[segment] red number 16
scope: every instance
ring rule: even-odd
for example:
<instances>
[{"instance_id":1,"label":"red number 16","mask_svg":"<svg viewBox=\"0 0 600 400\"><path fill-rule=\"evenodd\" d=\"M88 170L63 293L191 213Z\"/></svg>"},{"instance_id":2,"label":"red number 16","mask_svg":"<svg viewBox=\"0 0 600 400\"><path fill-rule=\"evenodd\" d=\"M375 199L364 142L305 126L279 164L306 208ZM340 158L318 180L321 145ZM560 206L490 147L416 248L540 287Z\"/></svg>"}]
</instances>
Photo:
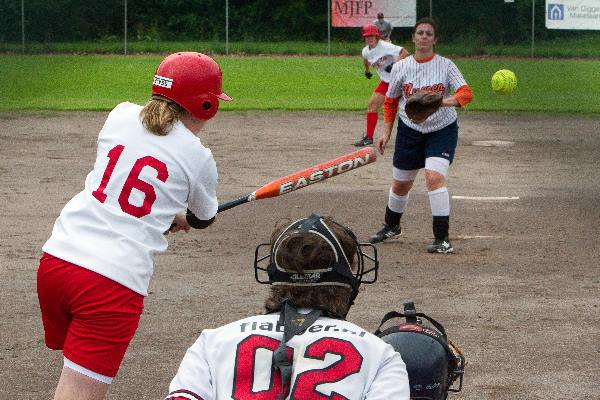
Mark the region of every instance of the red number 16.
<instances>
[{"instance_id":1,"label":"red number 16","mask_svg":"<svg viewBox=\"0 0 600 400\"><path fill-rule=\"evenodd\" d=\"M156 199L156 195L154 187L150 184L140 179L139 176L144 167L150 167L157 171L157 179L165 183L168 177L168 170L165 163L151 156L145 156L136 160L124 184L118 199L121 209L126 213L135 217L140 218L151 213L152 206ZM110 150L107 155L109 161L105 170L99 187L91 194L103 204L106 200L107 196L104 192L116 165L121 155L125 148L123 145L117 145ZM144 199L141 206L134 205L129 202L129 198L134 188L144 193Z\"/></svg>"}]
</instances>

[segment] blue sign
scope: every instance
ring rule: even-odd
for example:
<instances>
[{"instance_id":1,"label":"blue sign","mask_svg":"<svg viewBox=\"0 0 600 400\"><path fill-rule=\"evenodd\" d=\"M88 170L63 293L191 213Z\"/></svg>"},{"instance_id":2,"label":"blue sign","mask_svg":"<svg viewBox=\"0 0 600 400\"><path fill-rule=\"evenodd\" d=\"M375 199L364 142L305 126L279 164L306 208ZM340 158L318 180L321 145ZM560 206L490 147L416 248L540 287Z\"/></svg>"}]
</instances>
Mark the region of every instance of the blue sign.
<instances>
[{"instance_id":1,"label":"blue sign","mask_svg":"<svg viewBox=\"0 0 600 400\"><path fill-rule=\"evenodd\" d=\"M548 11L548 20L564 20L564 4L549 3L547 13Z\"/></svg>"}]
</instances>

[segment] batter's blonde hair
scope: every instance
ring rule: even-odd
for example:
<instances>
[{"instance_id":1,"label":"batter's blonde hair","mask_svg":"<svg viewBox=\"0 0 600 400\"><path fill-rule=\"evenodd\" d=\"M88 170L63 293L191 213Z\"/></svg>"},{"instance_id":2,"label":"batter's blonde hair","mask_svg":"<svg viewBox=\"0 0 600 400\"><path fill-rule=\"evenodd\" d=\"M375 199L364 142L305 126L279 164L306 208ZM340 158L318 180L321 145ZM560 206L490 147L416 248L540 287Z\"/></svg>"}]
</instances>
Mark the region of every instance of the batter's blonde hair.
<instances>
[{"instance_id":1,"label":"batter's blonde hair","mask_svg":"<svg viewBox=\"0 0 600 400\"><path fill-rule=\"evenodd\" d=\"M145 105L140 114L140 119L144 127L155 135L162 136L166 136L170 131L174 123L180 119L181 115L186 112L183 108L176 103L164 97L157 95L153 95L149 101Z\"/></svg>"}]
</instances>

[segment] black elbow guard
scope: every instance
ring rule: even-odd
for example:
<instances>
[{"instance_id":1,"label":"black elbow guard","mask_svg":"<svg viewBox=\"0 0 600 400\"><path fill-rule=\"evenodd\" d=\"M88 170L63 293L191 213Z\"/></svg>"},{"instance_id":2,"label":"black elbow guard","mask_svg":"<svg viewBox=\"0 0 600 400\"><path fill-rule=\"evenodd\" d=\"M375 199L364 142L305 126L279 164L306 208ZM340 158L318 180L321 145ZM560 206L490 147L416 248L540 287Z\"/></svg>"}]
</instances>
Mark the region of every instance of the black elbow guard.
<instances>
[{"instance_id":1,"label":"black elbow guard","mask_svg":"<svg viewBox=\"0 0 600 400\"><path fill-rule=\"evenodd\" d=\"M211 225L215 220L215 217L210 218L212 219L207 220L203 220L199 219L189 210L187 210L186 216L186 220L187 222L192 228L197 229L204 229Z\"/></svg>"}]
</instances>

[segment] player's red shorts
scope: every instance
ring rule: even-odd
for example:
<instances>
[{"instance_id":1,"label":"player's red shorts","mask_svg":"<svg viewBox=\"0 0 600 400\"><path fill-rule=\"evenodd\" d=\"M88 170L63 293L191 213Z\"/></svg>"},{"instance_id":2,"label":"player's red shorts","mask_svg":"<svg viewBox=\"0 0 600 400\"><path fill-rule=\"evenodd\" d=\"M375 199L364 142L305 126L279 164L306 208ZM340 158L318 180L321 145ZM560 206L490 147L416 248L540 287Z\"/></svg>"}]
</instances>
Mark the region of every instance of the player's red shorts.
<instances>
[{"instance_id":1,"label":"player's red shorts","mask_svg":"<svg viewBox=\"0 0 600 400\"><path fill-rule=\"evenodd\" d=\"M388 82L380 81L380 82L376 88L375 88L374 92L379 93L385 96L387 92L389 85L389 83Z\"/></svg>"},{"instance_id":2,"label":"player's red shorts","mask_svg":"<svg viewBox=\"0 0 600 400\"><path fill-rule=\"evenodd\" d=\"M37 284L39 301L45 334L45 344L51 349L62 350L65 357L72 362L95 373L111 378L115 377L127 348L137 329L143 309L143 296L108 278L89 270L44 253L40 261Z\"/></svg>"}]
</instances>

